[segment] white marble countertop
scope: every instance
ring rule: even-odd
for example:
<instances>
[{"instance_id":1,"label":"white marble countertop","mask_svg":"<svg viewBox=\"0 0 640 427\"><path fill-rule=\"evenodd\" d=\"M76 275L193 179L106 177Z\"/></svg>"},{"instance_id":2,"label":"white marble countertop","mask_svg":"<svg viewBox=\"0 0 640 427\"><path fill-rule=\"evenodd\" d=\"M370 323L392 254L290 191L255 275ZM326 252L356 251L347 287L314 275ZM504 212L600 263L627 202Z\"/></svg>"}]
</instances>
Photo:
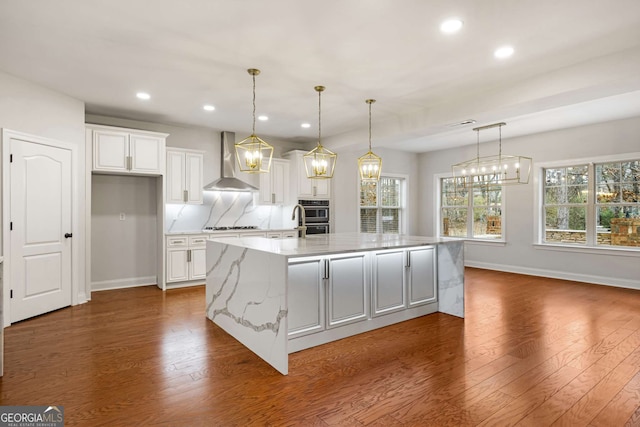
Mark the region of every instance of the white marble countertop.
<instances>
[{"instance_id":1,"label":"white marble countertop","mask_svg":"<svg viewBox=\"0 0 640 427\"><path fill-rule=\"evenodd\" d=\"M180 235L189 235L220 234L228 234L230 233L235 234L255 232L278 232L293 231L296 229L290 228L271 228L269 229L239 229L217 230L209 230L205 231L203 230L185 231L169 232L165 232L165 236Z\"/></svg>"},{"instance_id":2,"label":"white marble countertop","mask_svg":"<svg viewBox=\"0 0 640 427\"><path fill-rule=\"evenodd\" d=\"M333 234L315 235L308 236L304 239L271 239L259 237L217 238L211 235L210 240L230 245L282 255L288 257L300 257L351 252L410 247L445 243L449 240L430 237L402 235L359 233L331 233Z\"/></svg>"}]
</instances>

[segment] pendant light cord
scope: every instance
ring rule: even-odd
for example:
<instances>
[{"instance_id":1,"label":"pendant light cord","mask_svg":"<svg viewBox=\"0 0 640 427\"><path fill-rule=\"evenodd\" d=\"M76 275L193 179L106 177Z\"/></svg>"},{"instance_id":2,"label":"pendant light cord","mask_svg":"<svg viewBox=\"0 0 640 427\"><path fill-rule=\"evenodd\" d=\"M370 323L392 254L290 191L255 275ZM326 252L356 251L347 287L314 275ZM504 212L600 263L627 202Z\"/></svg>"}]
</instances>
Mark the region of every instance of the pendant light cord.
<instances>
[{"instance_id":1,"label":"pendant light cord","mask_svg":"<svg viewBox=\"0 0 640 427\"><path fill-rule=\"evenodd\" d=\"M321 146L321 95L322 91L320 89L318 92L318 146Z\"/></svg>"},{"instance_id":2,"label":"pendant light cord","mask_svg":"<svg viewBox=\"0 0 640 427\"><path fill-rule=\"evenodd\" d=\"M253 118L252 131L252 135L255 135L256 111L256 92L255 88L256 88L255 78L255 74L252 74L253 84Z\"/></svg>"},{"instance_id":3,"label":"pendant light cord","mask_svg":"<svg viewBox=\"0 0 640 427\"><path fill-rule=\"evenodd\" d=\"M369 151L371 154L371 144L372 126L371 127L372 120L372 115L371 111L372 107L372 102L368 102L369 106Z\"/></svg>"}]
</instances>

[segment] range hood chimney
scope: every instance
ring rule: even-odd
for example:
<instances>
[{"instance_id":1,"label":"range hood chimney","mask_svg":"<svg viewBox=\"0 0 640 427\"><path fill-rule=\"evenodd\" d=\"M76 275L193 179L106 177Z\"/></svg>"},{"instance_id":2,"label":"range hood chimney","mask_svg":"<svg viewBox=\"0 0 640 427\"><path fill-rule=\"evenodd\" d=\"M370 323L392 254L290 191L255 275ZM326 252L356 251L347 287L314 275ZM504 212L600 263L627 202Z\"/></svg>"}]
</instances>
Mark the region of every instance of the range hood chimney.
<instances>
[{"instance_id":1,"label":"range hood chimney","mask_svg":"<svg viewBox=\"0 0 640 427\"><path fill-rule=\"evenodd\" d=\"M259 189L235 177L235 136L234 132L223 131L221 134L221 177L205 186L203 190L214 191L257 191Z\"/></svg>"}]
</instances>

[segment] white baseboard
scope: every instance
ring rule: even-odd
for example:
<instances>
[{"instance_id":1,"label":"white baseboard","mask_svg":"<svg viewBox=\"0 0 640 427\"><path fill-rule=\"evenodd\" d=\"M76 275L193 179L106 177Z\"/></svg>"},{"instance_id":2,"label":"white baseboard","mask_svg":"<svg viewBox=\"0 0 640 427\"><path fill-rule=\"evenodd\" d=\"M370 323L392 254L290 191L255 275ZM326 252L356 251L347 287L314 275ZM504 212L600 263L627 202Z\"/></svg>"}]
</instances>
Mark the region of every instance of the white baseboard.
<instances>
[{"instance_id":1,"label":"white baseboard","mask_svg":"<svg viewBox=\"0 0 640 427\"><path fill-rule=\"evenodd\" d=\"M640 281L626 279L622 279L608 276L599 276L573 273L561 271L541 269L507 265L471 261L466 258L464 266L521 274L544 277L566 280L609 286L640 290Z\"/></svg>"},{"instance_id":2,"label":"white baseboard","mask_svg":"<svg viewBox=\"0 0 640 427\"><path fill-rule=\"evenodd\" d=\"M200 286L204 286L205 284L205 279L198 279L200 280L196 280L181 282L170 282L166 284L166 289L175 289L189 287Z\"/></svg>"},{"instance_id":3,"label":"white baseboard","mask_svg":"<svg viewBox=\"0 0 640 427\"><path fill-rule=\"evenodd\" d=\"M157 280L156 276L148 276L144 277L141 277L101 281L97 282L92 282L91 287L92 291L99 291L108 290L119 289L143 286L155 285L157 284Z\"/></svg>"}]
</instances>

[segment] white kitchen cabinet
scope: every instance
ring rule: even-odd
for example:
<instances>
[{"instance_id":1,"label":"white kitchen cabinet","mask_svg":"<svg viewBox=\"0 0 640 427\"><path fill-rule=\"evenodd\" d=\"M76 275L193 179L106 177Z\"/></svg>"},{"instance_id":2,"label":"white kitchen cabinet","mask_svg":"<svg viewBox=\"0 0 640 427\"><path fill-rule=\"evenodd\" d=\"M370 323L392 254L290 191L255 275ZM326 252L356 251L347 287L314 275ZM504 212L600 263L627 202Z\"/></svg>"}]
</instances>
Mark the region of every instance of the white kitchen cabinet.
<instances>
[{"instance_id":1,"label":"white kitchen cabinet","mask_svg":"<svg viewBox=\"0 0 640 427\"><path fill-rule=\"evenodd\" d=\"M404 310L406 305L405 286L405 251L401 249L380 251L372 253L372 316L378 316L397 311Z\"/></svg>"},{"instance_id":2,"label":"white kitchen cabinet","mask_svg":"<svg viewBox=\"0 0 640 427\"><path fill-rule=\"evenodd\" d=\"M167 236L166 246L167 248L167 282L169 283L203 279L206 277L206 246L207 234L199 235Z\"/></svg>"},{"instance_id":3,"label":"white kitchen cabinet","mask_svg":"<svg viewBox=\"0 0 640 427\"><path fill-rule=\"evenodd\" d=\"M259 192L258 195L260 204L271 204L280 205L289 202L290 184L290 173L289 160L279 159L272 159L271 164L270 172L266 173L260 174Z\"/></svg>"},{"instance_id":4,"label":"white kitchen cabinet","mask_svg":"<svg viewBox=\"0 0 640 427\"><path fill-rule=\"evenodd\" d=\"M282 232L278 231L269 231L266 233L266 237L269 238L277 239L284 238L297 238L298 236L298 231L296 230L287 230Z\"/></svg>"},{"instance_id":5,"label":"white kitchen cabinet","mask_svg":"<svg viewBox=\"0 0 640 427\"><path fill-rule=\"evenodd\" d=\"M307 152L300 150L292 150L283 155L291 161L291 190L297 199L330 199L330 191L331 179L313 179L307 178L306 172L303 160L303 156Z\"/></svg>"},{"instance_id":6,"label":"white kitchen cabinet","mask_svg":"<svg viewBox=\"0 0 640 427\"><path fill-rule=\"evenodd\" d=\"M349 253L351 254L336 255L325 258L325 277L327 281L327 327L332 328L367 319L369 313L368 306L368 292L367 259L366 253Z\"/></svg>"},{"instance_id":7,"label":"white kitchen cabinet","mask_svg":"<svg viewBox=\"0 0 640 427\"><path fill-rule=\"evenodd\" d=\"M148 175L164 175L165 167L165 147L167 134L104 126L92 125L87 125L87 129L92 131L93 163L93 171L102 173Z\"/></svg>"},{"instance_id":8,"label":"white kitchen cabinet","mask_svg":"<svg viewBox=\"0 0 640 427\"><path fill-rule=\"evenodd\" d=\"M290 260L288 268L288 337L293 338L318 332L325 329L325 301L324 274L325 258L301 258Z\"/></svg>"},{"instance_id":9,"label":"white kitchen cabinet","mask_svg":"<svg viewBox=\"0 0 640 427\"><path fill-rule=\"evenodd\" d=\"M166 157L167 162L166 169L167 173L166 186L166 203L189 204L203 204L203 172L204 152L200 151L171 148L167 148Z\"/></svg>"},{"instance_id":10,"label":"white kitchen cabinet","mask_svg":"<svg viewBox=\"0 0 640 427\"><path fill-rule=\"evenodd\" d=\"M437 297L436 290L437 281L436 250L436 246L428 246L423 248L411 249L406 251L407 259L407 284L408 306L411 307L429 303L435 301Z\"/></svg>"},{"instance_id":11,"label":"white kitchen cabinet","mask_svg":"<svg viewBox=\"0 0 640 427\"><path fill-rule=\"evenodd\" d=\"M293 258L289 261L288 272L288 335L290 339L368 319L368 290L367 257L366 253L352 253L322 257Z\"/></svg>"}]
</instances>

